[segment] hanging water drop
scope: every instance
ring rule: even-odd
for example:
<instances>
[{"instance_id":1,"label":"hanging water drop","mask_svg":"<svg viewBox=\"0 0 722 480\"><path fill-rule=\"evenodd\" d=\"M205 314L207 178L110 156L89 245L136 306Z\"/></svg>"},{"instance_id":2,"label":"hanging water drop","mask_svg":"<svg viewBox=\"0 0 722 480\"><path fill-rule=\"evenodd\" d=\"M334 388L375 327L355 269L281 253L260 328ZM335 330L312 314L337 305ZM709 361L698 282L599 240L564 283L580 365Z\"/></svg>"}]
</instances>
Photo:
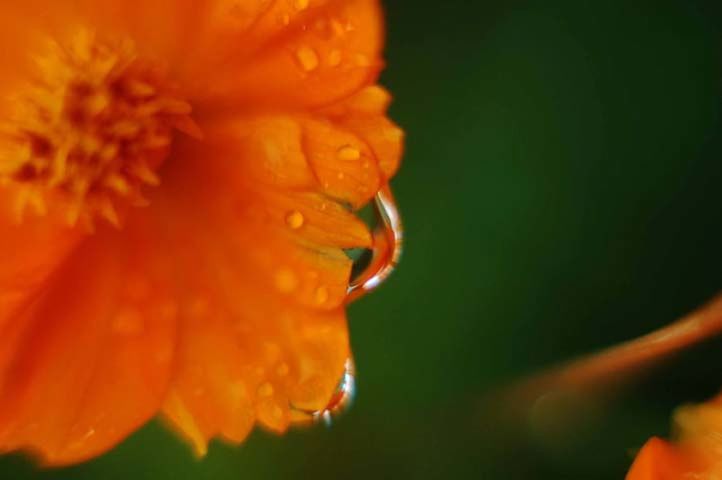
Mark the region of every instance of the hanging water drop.
<instances>
[{"instance_id":1,"label":"hanging water drop","mask_svg":"<svg viewBox=\"0 0 722 480\"><path fill-rule=\"evenodd\" d=\"M347 302L352 301L368 293L376 288L391 275L400 259L403 243L403 227L398 209L388 184L380 189L375 198L374 207L379 224L374 234L373 257L367 268L353 279L347 290Z\"/></svg>"},{"instance_id":2,"label":"hanging water drop","mask_svg":"<svg viewBox=\"0 0 722 480\"><path fill-rule=\"evenodd\" d=\"M323 409L312 411L291 407L296 413L301 414L301 418L312 423L324 423L330 426L334 418L341 414L351 406L355 393L355 367L353 359L350 358L346 360L344 371L332 396L327 404Z\"/></svg>"}]
</instances>

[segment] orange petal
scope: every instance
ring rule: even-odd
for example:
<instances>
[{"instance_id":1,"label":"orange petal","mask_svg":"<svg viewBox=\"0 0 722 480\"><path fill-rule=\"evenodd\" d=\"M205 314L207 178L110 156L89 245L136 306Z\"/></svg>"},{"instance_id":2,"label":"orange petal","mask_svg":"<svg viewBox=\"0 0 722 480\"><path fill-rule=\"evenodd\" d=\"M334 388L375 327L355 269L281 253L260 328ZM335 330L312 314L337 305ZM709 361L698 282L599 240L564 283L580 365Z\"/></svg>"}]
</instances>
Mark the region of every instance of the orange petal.
<instances>
[{"instance_id":1,"label":"orange petal","mask_svg":"<svg viewBox=\"0 0 722 480\"><path fill-rule=\"evenodd\" d=\"M695 464L690 456L679 448L654 436L647 442L637 456L634 463L626 476L626 480L681 480L687 478L696 471Z\"/></svg>"},{"instance_id":2,"label":"orange petal","mask_svg":"<svg viewBox=\"0 0 722 480\"><path fill-rule=\"evenodd\" d=\"M165 186L150 203L162 225L160 234L177 241L169 241L164 253L173 259L183 294L180 300L177 370L163 409L167 419L191 441L198 453L204 453L208 439L219 436L234 442L242 441L256 422L274 431L284 431L300 412L324 408L331 399L350 354L344 308L352 263L342 248L367 247L372 242L367 227L340 203L326 196L309 159L325 141L309 138L308 119L290 116L265 116L206 126L206 144L183 144L183 158L176 158L165 174ZM331 125L312 134L338 135Z\"/></svg>"},{"instance_id":3,"label":"orange petal","mask_svg":"<svg viewBox=\"0 0 722 480\"><path fill-rule=\"evenodd\" d=\"M370 200L378 191L381 185L379 170L375 156L368 146L357 137L348 131L340 128L331 122L314 119L302 119L305 150L307 154L307 159L326 194L332 197L350 203L354 208L358 208Z\"/></svg>"},{"instance_id":4,"label":"orange petal","mask_svg":"<svg viewBox=\"0 0 722 480\"><path fill-rule=\"evenodd\" d=\"M197 452L203 453L210 438L218 436L237 442L244 438L256 422L276 431L284 431L291 421L294 405L298 408L322 408L331 397L349 354L345 316L341 308L352 264L340 249L300 239L298 231L288 235L285 221L252 209L243 210L239 205L263 205L261 198L272 201L273 196L259 197L232 172L233 160L216 159L210 164L207 156L195 163L198 169L175 178L184 194L182 199L171 191L166 200L155 199L152 208L162 209L158 215L165 220L163 228L171 238L183 240L167 246L166 254L173 258L184 293L181 304L177 370L164 407L165 416L194 444ZM215 185L212 194L204 189L205 185Z\"/></svg>"},{"instance_id":5,"label":"orange petal","mask_svg":"<svg viewBox=\"0 0 722 480\"><path fill-rule=\"evenodd\" d=\"M165 286L157 281L157 274L168 266L159 263L162 257L148 255L156 252L148 238L129 228L121 238L116 231L97 234L83 243L56 273L49 287L9 324L21 326L8 360L0 371L0 450L30 449L38 453L48 464L55 465L77 462L96 455L110 448L155 414L164 396L171 365L176 308Z\"/></svg>"},{"instance_id":6,"label":"orange petal","mask_svg":"<svg viewBox=\"0 0 722 480\"><path fill-rule=\"evenodd\" d=\"M192 75L198 78L207 78L210 83L202 86L199 91L207 92L226 108L229 102L258 106L264 105L303 106L328 104L353 93L363 86L373 82L383 66L380 57L383 39L381 10L377 0L337 0L319 6L314 2L296 16L290 16L297 9L292 1L280 2L259 21L257 28L265 32L269 30L268 23L281 27L281 31L250 56L241 53L215 68L221 74L212 76ZM253 37L242 36L240 42ZM286 27L286 14L290 20ZM307 2L296 2L303 5Z\"/></svg>"},{"instance_id":7,"label":"orange petal","mask_svg":"<svg viewBox=\"0 0 722 480\"><path fill-rule=\"evenodd\" d=\"M390 94L380 86L370 86L360 91L350 98L324 109L322 113L360 138L370 147L376 158L385 182L397 172L403 153L404 133L398 126L388 119L385 115L391 100Z\"/></svg>"},{"instance_id":8,"label":"orange petal","mask_svg":"<svg viewBox=\"0 0 722 480\"><path fill-rule=\"evenodd\" d=\"M368 145L346 128L319 116L313 117L300 115L290 116L275 115L250 118L227 122L209 128L210 139L217 145L231 145L228 155L238 158L228 174L245 177L247 182L258 182L271 189L291 189L296 192L312 192L321 193L357 208L369 201L381 187L381 173L374 153Z\"/></svg>"}]
</instances>

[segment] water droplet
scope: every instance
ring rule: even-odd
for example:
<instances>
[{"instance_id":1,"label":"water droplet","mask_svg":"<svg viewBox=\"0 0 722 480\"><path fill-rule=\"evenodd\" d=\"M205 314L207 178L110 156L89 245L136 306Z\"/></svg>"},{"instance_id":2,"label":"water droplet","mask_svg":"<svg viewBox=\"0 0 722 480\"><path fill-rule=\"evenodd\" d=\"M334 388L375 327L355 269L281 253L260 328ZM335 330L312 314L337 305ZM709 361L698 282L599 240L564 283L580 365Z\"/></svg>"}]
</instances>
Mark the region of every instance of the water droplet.
<instances>
[{"instance_id":1,"label":"water droplet","mask_svg":"<svg viewBox=\"0 0 722 480\"><path fill-rule=\"evenodd\" d=\"M310 411L292 407L296 413L300 413L302 419L309 420L315 423L323 422L329 426L334 418L349 408L353 400L355 393L355 367L353 359L349 358L346 362L344 371L335 390L326 407L320 410Z\"/></svg>"},{"instance_id":2,"label":"water droplet","mask_svg":"<svg viewBox=\"0 0 722 480\"><path fill-rule=\"evenodd\" d=\"M386 139L393 142L397 142L403 140L404 134L403 130L397 127L389 127L383 130L383 134Z\"/></svg>"},{"instance_id":3,"label":"water droplet","mask_svg":"<svg viewBox=\"0 0 722 480\"><path fill-rule=\"evenodd\" d=\"M284 26L288 26L289 25L291 20L290 15L286 14L284 14L281 18L281 22Z\"/></svg>"},{"instance_id":4,"label":"water droplet","mask_svg":"<svg viewBox=\"0 0 722 480\"><path fill-rule=\"evenodd\" d=\"M337 177L339 180L343 180L345 177L345 176L344 172L339 172L337 173Z\"/></svg>"},{"instance_id":5,"label":"water droplet","mask_svg":"<svg viewBox=\"0 0 722 480\"><path fill-rule=\"evenodd\" d=\"M275 276L275 282L276 286L281 293L290 293L294 291L298 285L298 279L294 272L288 269L284 268L278 271Z\"/></svg>"},{"instance_id":6,"label":"water droplet","mask_svg":"<svg viewBox=\"0 0 722 480\"><path fill-rule=\"evenodd\" d=\"M361 151L358 149L350 145L347 145L340 148L337 153L337 159L344 161L353 161L361 159Z\"/></svg>"},{"instance_id":7,"label":"water droplet","mask_svg":"<svg viewBox=\"0 0 722 480\"><path fill-rule=\"evenodd\" d=\"M328 301L329 297L329 292L326 286L321 286L316 289L314 297L317 304L322 305L326 303Z\"/></svg>"},{"instance_id":8,"label":"water droplet","mask_svg":"<svg viewBox=\"0 0 722 480\"><path fill-rule=\"evenodd\" d=\"M302 213L296 210L288 213L285 219L286 223L291 229L296 230L300 229L305 223L305 219Z\"/></svg>"},{"instance_id":9,"label":"water droplet","mask_svg":"<svg viewBox=\"0 0 722 480\"><path fill-rule=\"evenodd\" d=\"M403 227L399 212L388 184L380 189L376 196L374 205L377 216L381 223L379 230L376 234L378 239L374 246L372 259L367 268L353 279L347 290L347 300L353 301L378 287L383 281L387 279L394 270L401 256L403 243Z\"/></svg>"},{"instance_id":10,"label":"water droplet","mask_svg":"<svg viewBox=\"0 0 722 480\"><path fill-rule=\"evenodd\" d=\"M371 65L371 61L368 56L367 56L363 54L357 54L355 57L356 62L358 66L363 67L367 67Z\"/></svg>"},{"instance_id":11,"label":"water droplet","mask_svg":"<svg viewBox=\"0 0 722 480\"><path fill-rule=\"evenodd\" d=\"M340 65L342 60L342 54L340 50L336 49L333 49L329 54L327 59L328 65L332 67L336 67Z\"/></svg>"},{"instance_id":12,"label":"water droplet","mask_svg":"<svg viewBox=\"0 0 722 480\"><path fill-rule=\"evenodd\" d=\"M264 382L258 389L258 396L261 397L269 397L273 395L274 391L274 389L270 382Z\"/></svg>"},{"instance_id":13,"label":"water droplet","mask_svg":"<svg viewBox=\"0 0 722 480\"><path fill-rule=\"evenodd\" d=\"M346 30L342 23L335 19L331 21L331 26L333 31L336 36L341 36L345 34Z\"/></svg>"},{"instance_id":14,"label":"water droplet","mask_svg":"<svg viewBox=\"0 0 722 480\"><path fill-rule=\"evenodd\" d=\"M297 50L296 57L300 65L304 71L309 72L314 71L319 65L319 59L317 53L311 48L307 46L303 46Z\"/></svg>"}]
</instances>

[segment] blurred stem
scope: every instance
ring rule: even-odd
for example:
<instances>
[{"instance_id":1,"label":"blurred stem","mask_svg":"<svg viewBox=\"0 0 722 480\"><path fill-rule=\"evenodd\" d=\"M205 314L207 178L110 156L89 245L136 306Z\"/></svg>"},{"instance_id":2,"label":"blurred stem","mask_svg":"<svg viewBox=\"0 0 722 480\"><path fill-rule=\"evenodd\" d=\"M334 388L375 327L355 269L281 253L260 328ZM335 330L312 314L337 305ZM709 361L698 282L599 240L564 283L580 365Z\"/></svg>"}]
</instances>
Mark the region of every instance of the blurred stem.
<instances>
[{"instance_id":1,"label":"blurred stem","mask_svg":"<svg viewBox=\"0 0 722 480\"><path fill-rule=\"evenodd\" d=\"M722 294L718 294L714 299L698 309L667 326L638 338L618 345L573 362L551 373L558 382L565 385L578 386L590 385L622 373L631 373L646 366L651 362L700 342L722 332Z\"/></svg>"},{"instance_id":2,"label":"blurred stem","mask_svg":"<svg viewBox=\"0 0 722 480\"><path fill-rule=\"evenodd\" d=\"M544 372L506 390L506 398L512 400L514 404L527 405L549 392L584 392L588 393L608 391L609 387L619 383L656 361L713 336L722 333L722 294L718 294L713 300L671 324L636 339L628 341Z\"/></svg>"}]
</instances>

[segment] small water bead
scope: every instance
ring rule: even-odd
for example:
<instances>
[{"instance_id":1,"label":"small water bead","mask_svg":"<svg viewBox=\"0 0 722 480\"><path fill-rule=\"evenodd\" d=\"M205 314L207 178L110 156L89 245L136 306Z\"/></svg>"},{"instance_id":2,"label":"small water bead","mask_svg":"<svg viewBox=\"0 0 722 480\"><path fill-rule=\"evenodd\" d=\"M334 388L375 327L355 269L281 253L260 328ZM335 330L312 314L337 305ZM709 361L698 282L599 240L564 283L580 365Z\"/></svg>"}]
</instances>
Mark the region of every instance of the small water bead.
<instances>
[{"instance_id":1,"label":"small water bead","mask_svg":"<svg viewBox=\"0 0 722 480\"><path fill-rule=\"evenodd\" d=\"M319 65L319 58L317 53L311 48L307 46L303 46L298 49L296 53L296 57L300 65L304 71L309 72L314 71Z\"/></svg>"},{"instance_id":2,"label":"small water bead","mask_svg":"<svg viewBox=\"0 0 722 480\"><path fill-rule=\"evenodd\" d=\"M315 300L318 305L322 305L326 303L328 301L329 297L329 293L328 288L324 286L321 286L316 289L314 296Z\"/></svg>"},{"instance_id":3,"label":"small water bead","mask_svg":"<svg viewBox=\"0 0 722 480\"><path fill-rule=\"evenodd\" d=\"M258 389L258 396L263 397L269 397L273 395L274 391L274 389L270 382L264 382Z\"/></svg>"},{"instance_id":4,"label":"small water bead","mask_svg":"<svg viewBox=\"0 0 722 480\"><path fill-rule=\"evenodd\" d=\"M298 279L294 272L286 268L283 268L278 271L275 276L275 282L276 286L281 293L291 293L297 288L298 284Z\"/></svg>"},{"instance_id":5,"label":"small water bead","mask_svg":"<svg viewBox=\"0 0 722 480\"><path fill-rule=\"evenodd\" d=\"M390 141L397 142L403 140L404 136L403 130L397 127L389 127L384 129L383 133L385 138Z\"/></svg>"},{"instance_id":6,"label":"small water bead","mask_svg":"<svg viewBox=\"0 0 722 480\"><path fill-rule=\"evenodd\" d=\"M286 223L288 227L294 230L298 230L298 229L302 228L305 222L305 219L302 213L297 210L295 210L288 213L285 219Z\"/></svg>"},{"instance_id":7,"label":"small water bead","mask_svg":"<svg viewBox=\"0 0 722 480\"><path fill-rule=\"evenodd\" d=\"M342 54L340 50L336 49L335 49L328 53L329 54L327 58L328 65L332 67L336 67L340 65L342 60Z\"/></svg>"},{"instance_id":8,"label":"small water bead","mask_svg":"<svg viewBox=\"0 0 722 480\"><path fill-rule=\"evenodd\" d=\"M371 61L368 56L367 56L363 54L357 54L355 57L356 62L358 66L363 67L368 67L371 65Z\"/></svg>"},{"instance_id":9,"label":"small water bead","mask_svg":"<svg viewBox=\"0 0 722 480\"><path fill-rule=\"evenodd\" d=\"M341 22L335 19L331 21L331 27L333 31L336 36L343 36L346 32L347 30Z\"/></svg>"},{"instance_id":10,"label":"small water bead","mask_svg":"<svg viewBox=\"0 0 722 480\"><path fill-rule=\"evenodd\" d=\"M344 161L355 161L361 159L361 151L357 148L350 145L347 145L340 148L337 153L337 159Z\"/></svg>"},{"instance_id":11,"label":"small water bead","mask_svg":"<svg viewBox=\"0 0 722 480\"><path fill-rule=\"evenodd\" d=\"M348 409L352 402L355 394L355 367L353 359L349 358L346 362L344 371L335 390L326 407L320 410L309 410L297 407L292 405L292 414L297 422L304 422L323 423L330 425L334 417Z\"/></svg>"}]
</instances>

